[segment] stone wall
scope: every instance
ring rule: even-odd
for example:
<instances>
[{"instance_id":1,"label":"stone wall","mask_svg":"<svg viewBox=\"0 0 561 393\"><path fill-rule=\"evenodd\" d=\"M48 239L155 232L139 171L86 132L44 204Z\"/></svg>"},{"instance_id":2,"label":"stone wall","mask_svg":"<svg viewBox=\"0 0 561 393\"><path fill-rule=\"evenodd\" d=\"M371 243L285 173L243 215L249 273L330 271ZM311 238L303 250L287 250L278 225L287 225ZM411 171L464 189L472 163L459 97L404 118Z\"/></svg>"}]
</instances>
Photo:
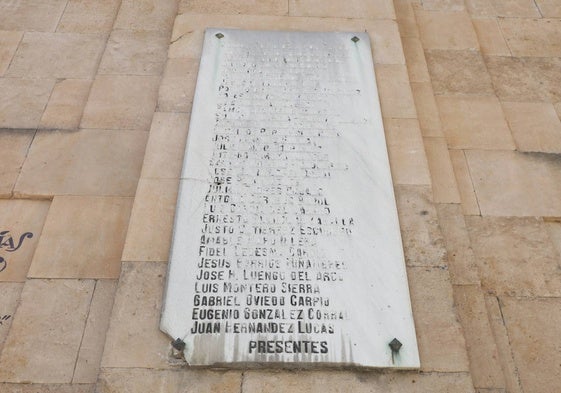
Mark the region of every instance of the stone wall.
<instances>
[{"instance_id":1,"label":"stone wall","mask_svg":"<svg viewBox=\"0 0 561 393\"><path fill-rule=\"evenodd\" d=\"M561 390L561 212L561 9L556 0L260 0L248 1L174 0L0 0L0 151L4 159L0 175L0 231L10 231L0 242L0 294L0 392L300 392L368 392L555 393ZM421 371L402 372L346 370L210 370L190 368L170 356L170 340L158 328L180 171L205 27L323 31L366 31L370 35L400 220L421 359ZM9 235L15 243L17 250L10 251Z\"/></svg>"}]
</instances>

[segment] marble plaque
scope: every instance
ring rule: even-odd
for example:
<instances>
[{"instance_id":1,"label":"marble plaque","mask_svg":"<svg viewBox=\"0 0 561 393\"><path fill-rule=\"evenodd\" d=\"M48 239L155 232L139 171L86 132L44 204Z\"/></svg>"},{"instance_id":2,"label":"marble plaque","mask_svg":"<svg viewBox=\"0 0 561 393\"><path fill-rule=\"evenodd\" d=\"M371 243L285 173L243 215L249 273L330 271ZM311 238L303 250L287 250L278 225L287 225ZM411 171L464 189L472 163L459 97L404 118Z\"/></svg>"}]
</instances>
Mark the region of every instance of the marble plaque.
<instances>
[{"instance_id":1,"label":"marble plaque","mask_svg":"<svg viewBox=\"0 0 561 393\"><path fill-rule=\"evenodd\" d=\"M209 29L205 36L180 187L161 329L184 346L184 357L190 365L244 365L269 364L301 367L315 365L414 368L420 367L400 233L369 39L366 33L322 33Z\"/></svg>"}]
</instances>

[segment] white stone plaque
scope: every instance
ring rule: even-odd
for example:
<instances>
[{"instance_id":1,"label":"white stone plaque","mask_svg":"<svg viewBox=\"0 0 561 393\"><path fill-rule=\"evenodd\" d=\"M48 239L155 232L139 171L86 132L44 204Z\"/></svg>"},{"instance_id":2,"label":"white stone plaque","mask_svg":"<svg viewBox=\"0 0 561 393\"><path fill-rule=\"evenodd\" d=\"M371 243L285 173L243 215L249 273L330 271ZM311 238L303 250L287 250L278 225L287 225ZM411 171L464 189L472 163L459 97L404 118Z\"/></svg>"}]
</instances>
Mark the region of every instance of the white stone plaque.
<instances>
[{"instance_id":1,"label":"white stone plaque","mask_svg":"<svg viewBox=\"0 0 561 393\"><path fill-rule=\"evenodd\" d=\"M211 29L206 31L179 193L164 310L160 324L163 331L185 343L184 356L190 365L225 365L267 363L301 366L319 365L412 368L420 367L399 226L368 34L253 31Z\"/></svg>"}]
</instances>

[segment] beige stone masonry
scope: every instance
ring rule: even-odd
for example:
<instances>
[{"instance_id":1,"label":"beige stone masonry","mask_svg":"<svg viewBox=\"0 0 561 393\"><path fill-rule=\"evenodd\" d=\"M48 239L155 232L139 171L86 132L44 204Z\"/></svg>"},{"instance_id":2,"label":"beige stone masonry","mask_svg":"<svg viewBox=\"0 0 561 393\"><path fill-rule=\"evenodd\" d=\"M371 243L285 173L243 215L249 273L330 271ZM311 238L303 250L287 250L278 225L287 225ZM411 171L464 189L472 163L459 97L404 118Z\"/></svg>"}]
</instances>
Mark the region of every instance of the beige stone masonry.
<instances>
[{"instance_id":1,"label":"beige stone masonry","mask_svg":"<svg viewBox=\"0 0 561 393\"><path fill-rule=\"evenodd\" d=\"M94 74L105 43L103 38L96 35L65 33L50 33L26 32L6 73L7 77L46 78L92 78Z\"/></svg>"},{"instance_id":2,"label":"beige stone masonry","mask_svg":"<svg viewBox=\"0 0 561 393\"><path fill-rule=\"evenodd\" d=\"M152 116L156 106L157 92L160 77L156 76L118 75L100 75L94 80L88 101L85 107L80 127L96 129L132 129L149 130Z\"/></svg>"},{"instance_id":3,"label":"beige stone masonry","mask_svg":"<svg viewBox=\"0 0 561 393\"><path fill-rule=\"evenodd\" d=\"M480 283L478 267L476 262L476 258L472 249L467 229L461 208L456 204L438 204L436 208L438 215L438 221L440 225L446 247L448 258L448 267L450 272L451 282L455 285L479 285Z\"/></svg>"},{"instance_id":4,"label":"beige stone masonry","mask_svg":"<svg viewBox=\"0 0 561 393\"><path fill-rule=\"evenodd\" d=\"M23 289L21 300L0 358L0 382L70 383L74 372L74 368L84 328L95 283L91 280L28 280Z\"/></svg>"},{"instance_id":5,"label":"beige stone masonry","mask_svg":"<svg viewBox=\"0 0 561 393\"><path fill-rule=\"evenodd\" d=\"M179 179L140 179L131 215L129 227L122 257L122 261L155 261L164 262L168 261L174 220L179 183Z\"/></svg>"},{"instance_id":6,"label":"beige stone masonry","mask_svg":"<svg viewBox=\"0 0 561 393\"><path fill-rule=\"evenodd\" d=\"M393 373L370 373L335 371L325 371L290 373L279 373L268 371L249 371L244 374L242 389L243 393L256 393L260 392L277 393L283 393L288 391L296 393L333 393L337 392L370 393L446 393L450 392L475 393L468 373Z\"/></svg>"},{"instance_id":7,"label":"beige stone masonry","mask_svg":"<svg viewBox=\"0 0 561 393\"><path fill-rule=\"evenodd\" d=\"M29 273L29 277L38 278L115 278L119 277L121 255L129 219L132 202L132 198L114 197L98 197L58 196L53 199L38 246L35 252Z\"/></svg>"},{"instance_id":8,"label":"beige stone masonry","mask_svg":"<svg viewBox=\"0 0 561 393\"><path fill-rule=\"evenodd\" d=\"M18 46L23 36L23 33L18 31L4 31L0 30L0 77L4 75L10 64Z\"/></svg>"},{"instance_id":9,"label":"beige stone masonry","mask_svg":"<svg viewBox=\"0 0 561 393\"><path fill-rule=\"evenodd\" d=\"M502 105L513 136L518 151L530 152L561 153L561 122L552 104L548 103L503 102Z\"/></svg>"},{"instance_id":10,"label":"beige stone masonry","mask_svg":"<svg viewBox=\"0 0 561 393\"><path fill-rule=\"evenodd\" d=\"M26 0L19 0L15 1L3 1L2 6L2 11L0 14L0 24L3 30L17 30L49 32L54 32L62 14L66 6L68 0L54 0L48 1Z\"/></svg>"},{"instance_id":11,"label":"beige stone masonry","mask_svg":"<svg viewBox=\"0 0 561 393\"><path fill-rule=\"evenodd\" d=\"M450 157L458 188L460 195L462 210L464 215L480 215L480 210L474 188L470 171L465 155L465 151L461 150L449 150Z\"/></svg>"},{"instance_id":12,"label":"beige stone masonry","mask_svg":"<svg viewBox=\"0 0 561 393\"><path fill-rule=\"evenodd\" d=\"M561 216L561 206L558 202L561 197L561 163L556 155L522 153L511 151L493 151L469 150L465 152L478 202L481 210L481 214L487 216L544 216L557 217Z\"/></svg>"},{"instance_id":13,"label":"beige stone masonry","mask_svg":"<svg viewBox=\"0 0 561 393\"><path fill-rule=\"evenodd\" d=\"M241 393L242 372L230 371L186 370L165 370L138 368L110 368L102 370L97 387L96 393L130 392L139 393L197 393L201 392L224 393Z\"/></svg>"},{"instance_id":14,"label":"beige stone masonry","mask_svg":"<svg viewBox=\"0 0 561 393\"><path fill-rule=\"evenodd\" d=\"M5 261L5 267L0 273L0 282L25 282L30 265L37 245L42 235L43 226L49 210L50 201L26 200L10 200L0 199L0 219L1 231L9 231L9 233L2 237L2 243L8 242L8 237L12 238L14 247L18 247L18 244L21 240L21 244L17 250L13 251L8 251L9 247L5 246L0 249L0 255ZM32 233L31 237L22 237L26 233Z\"/></svg>"},{"instance_id":15,"label":"beige stone masonry","mask_svg":"<svg viewBox=\"0 0 561 393\"><path fill-rule=\"evenodd\" d=\"M146 148L144 160L141 173L141 178L174 179L179 179L181 173L190 117L187 113L170 113L156 112L154 115Z\"/></svg>"},{"instance_id":16,"label":"beige stone masonry","mask_svg":"<svg viewBox=\"0 0 561 393\"><path fill-rule=\"evenodd\" d=\"M52 91L55 84L55 79L0 78L0 111L0 129L4 128L11 129L35 129L37 128Z\"/></svg>"},{"instance_id":17,"label":"beige stone masonry","mask_svg":"<svg viewBox=\"0 0 561 393\"><path fill-rule=\"evenodd\" d=\"M98 0L94 1L86 0L69 0L64 11L57 28L56 32L88 33L99 34L108 34L111 29L120 4L122 0Z\"/></svg>"},{"instance_id":18,"label":"beige stone masonry","mask_svg":"<svg viewBox=\"0 0 561 393\"><path fill-rule=\"evenodd\" d=\"M55 131L47 130L38 132L28 153L14 190L15 195L30 196L76 195L121 196L134 196L138 177L140 173L148 133L142 131L116 130L99 130Z\"/></svg>"},{"instance_id":19,"label":"beige stone masonry","mask_svg":"<svg viewBox=\"0 0 561 393\"><path fill-rule=\"evenodd\" d=\"M23 287L23 283L10 283L0 282L0 290L2 294L0 298L0 354L14 318L15 312L18 306L20 295Z\"/></svg>"},{"instance_id":20,"label":"beige stone masonry","mask_svg":"<svg viewBox=\"0 0 561 393\"><path fill-rule=\"evenodd\" d=\"M524 392L532 392L555 393L559 391L559 382L561 378L561 339L559 335L559 325L561 321L561 299L557 298L545 299L517 299L506 297L500 299L504 317L516 366L520 374L521 385Z\"/></svg>"},{"instance_id":21,"label":"beige stone masonry","mask_svg":"<svg viewBox=\"0 0 561 393\"><path fill-rule=\"evenodd\" d=\"M561 296L561 263L558 252L554 247L543 220L535 218L511 218L479 217L471 216L466 218L467 225L478 265L483 288L501 295L516 296L536 296L557 297Z\"/></svg>"},{"instance_id":22,"label":"beige stone masonry","mask_svg":"<svg viewBox=\"0 0 561 393\"><path fill-rule=\"evenodd\" d=\"M0 198L8 198L12 196L12 192L20 172L22 166L26 158L28 150L35 135L35 130L0 130L0 156L3 157L3 164L0 170Z\"/></svg>"},{"instance_id":23,"label":"beige stone masonry","mask_svg":"<svg viewBox=\"0 0 561 393\"><path fill-rule=\"evenodd\" d=\"M401 232L405 255L406 264L409 266L428 266L445 268L447 263L446 252L442 235L438 223L437 213L433 204L431 191L429 186L411 186L400 185L395 187L398 212Z\"/></svg>"},{"instance_id":24,"label":"beige stone masonry","mask_svg":"<svg viewBox=\"0 0 561 393\"><path fill-rule=\"evenodd\" d=\"M160 369L170 367L169 362L171 347L169 338L159 330L159 324L162 302L163 291L167 267L167 263L135 262L124 262L115 300L101 365L103 369L120 368L141 368L145 374L145 369Z\"/></svg>"},{"instance_id":25,"label":"beige stone masonry","mask_svg":"<svg viewBox=\"0 0 561 393\"><path fill-rule=\"evenodd\" d=\"M417 184L430 185L431 181L427 161L425 156L423 143L419 123L416 119L385 119L384 125L386 136L388 152L391 164L392 177L394 185L409 184Z\"/></svg>"},{"instance_id":26,"label":"beige stone masonry","mask_svg":"<svg viewBox=\"0 0 561 393\"><path fill-rule=\"evenodd\" d=\"M452 149L506 150L514 150L515 146L500 103L496 97L490 96L438 96L437 101L443 126L443 130L448 146Z\"/></svg>"},{"instance_id":27,"label":"beige stone masonry","mask_svg":"<svg viewBox=\"0 0 561 393\"><path fill-rule=\"evenodd\" d=\"M423 138L428 162L431 173L433 195L435 203L460 203L461 200L449 155L445 138L431 137Z\"/></svg>"},{"instance_id":28,"label":"beige stone masonry","mask_svg":"<svg viewBox=\"0 0 561 393\"><path fill-rule=\"evenodd\" d=\"M87 79L63 79L56 82L47 105L40 121L39 127L43 129L61 129L72 130L78 128L81 119L83 108L90 90L91 84L91 80Z\"/></svg>"}]
</instances>

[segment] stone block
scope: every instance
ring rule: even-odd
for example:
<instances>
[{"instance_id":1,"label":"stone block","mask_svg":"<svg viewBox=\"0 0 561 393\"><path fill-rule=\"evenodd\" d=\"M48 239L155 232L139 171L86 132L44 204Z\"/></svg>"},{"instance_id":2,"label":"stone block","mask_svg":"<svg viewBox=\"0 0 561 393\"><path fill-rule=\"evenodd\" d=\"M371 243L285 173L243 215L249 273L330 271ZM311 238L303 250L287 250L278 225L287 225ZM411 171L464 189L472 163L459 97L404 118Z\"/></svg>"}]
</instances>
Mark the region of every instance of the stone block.
<instances>
[{"instance_id":1,"label":"stone block","mask_svg":"<svg viewBox=\"0 0 561 393\"><path fill-rule=\"evenodd\" d=\"M123 261L168 261L174 222L176 202L179 184L179 179L140 179L133 207L127 236L122 257Z\"/></svg>"},{"instance_id":2,"label":"stone block","mask_svg":"<svg viewBox=\"0 0 561 393\"><path fill-rule=\"evenodd\" d=\"M534 17L537 18L541 17L538 9L534 1L526 0L489 0L489 2L492 6L498 16L506 17L519 18L530 18Z\"/></svg>"},{"instance_id":3,"label":"stone block","mask_svg":"<svg viewBox=\"0 0 561 393\"><path fill-rule=\"evenodd\" d=\"M520 380L524 392L530 392L555 393L559 391L559 382L561 378L561 339L559 335L559 326L561 322L561 298L521 299L505 297L501 299L504 318L510 341L515 363L520 374Z\"/></svg>"},{"instance_id":4,"label":"stone block","mask_svg":"<svg viewBox=\"0 0 561 393\"><path fill-rule=\"evenodd\" d=\"M475 256L471 247L469 236L461 209L457 204L437 204L438 219L444 239L448 256L448 264L452 283L459 285L479 284L479 279L478 268L475 260Z\"/></svg>"},{"instance_id":5,"label":"stone block","mask_svg":"<svg viewBox=\"0 0 561 393\"><path fill-rule=\"evenodd\" d=\"M318 0L289 0L289 16L310 17L310 16L319 17L335 17L354 18L377 19L395 19L395 14L392 2L391 0L374 0L370 1L362 0L351 0L343 3L339 1L335 0L322 1Z\"/></svg>"},{"instance_id":6,"label":"stone block","mask_svg":"<svg viewBox=\"0 0 561 393\"><path fill-rule=\"evenodd\" d=\"M184 113L170 113L156 112L153 119L145 152L141 175L141 178L174 179L179 179L181 172L189 123L189 115Z\"/></svg>"},{"instance_id":7,"label":"stone block","mask_svg":"<svg viewBox=\"0 0 561 393\"><path fill-rule=\"evenodd\" d=\"M45 129L67 129L69 130L78 128L89 91L90 91L91 81L83 79L63 79L56 83L46 108L41 118L39 126Z\"/></svg>"},{"instance_id":8,"label":"stone block","mask_svg":"<svg viewBox=\"0 0 561 393\"><path fill-rule=\"evenodd\" d=\"M421 134L418 121L415 119L386 119L384 122L392 175L394 184L419 184L430 185L430 176Z\"/></svg>"},{"instance_id":9,"label":"stone block","mask_svg":"<svg viewBox=\"0 0 561 393\"><path fill-rule=\"evenodd\" d=\"M3 30L38 31L54 32L64 10L68 0L18 0L16 1L3 1L2 6L2 11L0 14L0 24Z\"/></svg>"},{"instance_id":10,"label":"stone block","mask_svg":"<svg viewBox=\"0 0 561 393\"><path fill-rule=\"evenodd\" d=\"M22 292L21 300L0 358L0 381L18 383L71 383L79 348L95 283L90 280L27 280Z\"/></svg>"},{"instance_id":11,"label":"stone block","mask_svg":"<svg viewBox=\"0 0 561 393\"><path fill-rule=\"evenodd\" d=\"M145 31L113 30L110 36L98 70L99 75L153 75L157 76L162 75L167 54L169 33L165 31Z\"/></svg>"},{"instance_id":12,"label":"stone block","mask_svg":"<svg viewBox=\"0 0 561 393\"><path fill-rule=\"evenodd\" d=\"M41 78L69 78L82 79L93 78L106 41L100 36L88 34L56 33L26 32L18 48L6 73L10 77Z\"/></svg>"},{"instance_id":13,"label":"stone block","mask_svg":"<svg viewBox=\"0 0 561 393\"><path fill-rule=\"evenodd\" d=\"M4 198L11 197L13 189L27 155L28 149L32 142L35 135L35 130L14 130L0 129L0 156L3 157L3 164L0 170L0 197Z\"/></svg>"},{"instance_id":14,"label":"stone block","mask_svg":"<svg viewBox=\"0 0 561 393\"><path fill-rule=\"evenodd\" d=\"M155 392L164 393L194 393L201 392L240 393L241 379L241 372L231 371L219 371L184 369L180 370L130 369L111 369L102 370L97 387L96 393L130 392L139 393L151 393Z\"/></svg>"},{"instance_id":15,"label":"stone block","mask_svg":"<svg viewBox=\"0 0 561 393\"><path fill-rule=\"evenodd\" d=\"M475 388L488 388L492 389L496 388L505 389L505 382L497 348L489 321L483 292L478 285L459 285L454 287L454 295L455 303L465 336L470 364L471 374Z\"/></svg>"},{"instance_id":16,"label":"stone block","mask_svg":"<svg viewBox=\"0 0 561 393\"><path fill-rule=\"evenodd\" d=\"M463 214L468 215L480 215L480 211L471 176L465 155L464 150L449 150L450 157L460 196Z\"/></svg>"},{"instance_id":17,"label":"stone block","mask_svg":"<svg viewBox=\"0 0 561 393\"><path fill-rule=\"evenodd\" d=\"M469 216L466 221L475 254L477 258L482 286L487 290L511 296L561 296L561 266L558 254L550 238L545 225L542 220L535 218L480 217Z\"/></svg>"},{"instance_id":18,"label":"stone block","mask_svg":"<svg viewBox=\"0 0 561 393\"><path fill-rule=\"evenodd\" d=\"M81 130L79 131L39 131L33 141L15 187L15 194L27 196L78 195L117 196L134 196L141 167L148 133L140 131L117 130Z\"/></svg>"},{"instance_id":19,"label":"stone block","mask_svg":"<svg viewBox=\"0 0 561 393\"><path fill-rule=\"evenodd\" d=\"M35 79L13 78L0 78L0 90L2 93L0 96L0 129L4 128L13 129L37 129L42 115L55 83L55 79Z\"/></svg>"},{"instance_id":20,"label":"stone block","mask_svg":"<svg viewBox=\"0 0 561 393\"><path fill-rule=\"evenodd\" d=\"M177 9L177 1L170 1L162 2L158 0L122 0L120 8L113 26L114 29L141 31L151 30L154 31L169 31L173 25L173 20L176 15Z\"/></svg>"},{"instance_id":21,"label":"stone block","mask_svg":"<svg viewBox=\"0 0 561 393\"><path fill-rule=\"evenodd\" d=\"M345 392L362 393L449 393L453 392L470 393L474 392L469 373L420 373L404 372L387 374L346 371L305 371L283 372L261 371L249 371L244 373L242 392L247 393L265 392L272 393L283 393L289 391L293 393L341 393Z\"/></svg>"},{"instance_id":22,"label":"stone block","mask_svg":"<svg viewBox=\"0 0 561 393\"><path fill-rule=\"evenodd\" d=\"M561 216L561 207L558 202L561 197L561 160L557 155L521 153L510 151L492 151L470 150L465 152L474 187L481 212L485 216L544 216L557 217Z\"/></svg>"},{"instance_id":23,"label":"stone block","mask_svg":"<svg viewBox=\"0 0 561 393\"><path fill-rule=\"evenodd\" d=\"M89 98L85 108L81 123L81 128L112 129L132 129L149 130L152 116L156 106L159 77L155 76L132 76L110 75L99 75L93 83Z\"/></svg>"},{"instance_id":24,"label":"stone block","mask_svg":"<svg viewBox=\"0 0 561 393\"><path fill-rule=\"evenodd\" d=\"M434 202L441 203L460 203L461 199L458 190L454 173L451 162L447 144L445 138L433 137L424 137L424 142L427 159L431 175L433 195Z\"/></svg>"},{"instance_id":25,"label":"stone block","mask_svg":"<svg viewBox=\"0 0 561 393\"><path fill-rule=\"evenodd\" d=\"M411 298L421 360L421 370L427 372L431 371L446 372L467 372L469 368L466 346L462 329L454 307L453 292L448 271L442 268L414 267L408 269L408 275L411 294Z\"/></svg>"},{"instance_id":26,"label":"stone block","mask_svg":"<svg viewBox=\"0 0 561 393\"><path fill-rule=\"evenodd\" d=\"M98 0L94 1L84 0L69 0L64 11L57 28L57 32L89 33L98 34L108 34L111 30L113 23L121 2L120 0Z\"/></svg>"},{"instance_id":27,"label":"stone block","mask_svg":"<svg viewBox=\"0 0 561 393\"><path fill-rule=\"evenodd\" d=\"M15 31L4 31L0 30L0 76L3 76L11 62L13 57L20 42L23 36L23 32Z\"/></svg>"},{"instance_id":28,"label":"stone block","mask_svg":"<svg viewBox=\"0 0 561 393\"><path fill-rule=\"evenodd\" d=\"M121 256L132 203L132 198L108 197L56 196L53 200L29 272L29 277L42 278L115 278L119 277Z\"/></svg>"},{"instance_id":29,"label":"stone block","mask_svg":"<svg viewBox=\"0 0 561 393\"><path fill-rule=\"evenodd\" d=\"M406 65L389 65L381 64L376 67L376 77L381 104L382 116L389 118L417 118L415 105L412 94L407 71Z\"/></svg>"},{"instance_id":30,"label":"stone block","mask_svg":"<svg viewBox=\"0 0 561 393\"><path fill-rule=\"evenodd\" d=\"M180 0L178 7L178 14L223 14L234 15L238 14L261 15L288 15L289 1L283 0L258 0L235 2L227 2L219 0Z\"/></svg>"},{"instance_id":31,"label":"stone block","mask_svg":"<svg viewBox=\"0 0 561 393\"><path fill-rule=\"evenodd\" d=\"M20 283L6 283L2 282L0 285L0 290L2 294L0 297L0 354L2 351L3 345L11 326L16 310L18 306L23 285Z\"/></svg>"},{"instance_id":32,"label":"stone block","mask_svg":"<svg viewBox=\"0 0 561 393\"><path fill-rule=\"evenodd\" d=\"M511 56L510 50L506 43L496 18L474 18L472 21L478 37L481 48L481 52L483 55L504 56Z\"/></svg>"},{"instance_id":33,"label":"stone block","mask_svg":"<svg viewBox=\"0 0 561 393\"><path fill-rule=\"evenodd\" d=\"M425 50L432 50L436 49L443 50L477 50L480 46L469 15L467 12L432 12L419 10L415 12L419 28L421 41Z\"/></svg>"},{"instance_id":34,"label":"stone block","mask_svg":"<svg viewBox=\"0 0 561 393\"><path fill-rule=\"evenodd\" d=\"M494 95L494 90L486 66L480 53L476 51L465 50L461 51L451 50L427 50L425 53L428 67L435 94L439 95L443 94L452 95L456 94L461 95Z\"/></svg>"},{"instance_id":35,"label":"stone block","mask_svg":"<svg viewBox=\"0 0 561 393\"><path fill-rule=\"evenodd\" d=\"M408 266L446 266L446 251L441 231L438 225L438 220L435 208L432 202L430 187L426 186L397 185L395 189L401 232L405 255L406 262Z\"/></svg>"},{"instance_id":36,"label":"stone block","mask_svg":"<svg viewBox=\"0 0 561 393\"><path fill-rule=\"evenodd\" d=\"M561 153L561 122L557 114L553 105L549 103L527 102L503 102L502 105L518 151L527 152Z\"/></svg>"},{"instance_id":37,"label":"stone block","mask_svg":"<svg viewBox=\"0 0 561 393\"><path fill-rule=\"evenodd\" d=\"M501 106L497 98L492 96L438 96L437 100L445 136L449 147L453 149L474 149L497 150L514 150L515 146Z\"/></svg>"},{"instance_id":38,"label":"stone block","mask_svg":"<svg viewBox=\"0 0 561 393\"><path fill-rule=\"evenodd\" d=\"M109 329L107 333L104 353L102 359L102 368L117 368L121 367L130 368L138 367L143 369L142 373L151 368L160 369L169 367L168 361L171 349L171 339L159 330L159 323L162 304L162 297L167 265L166 263L143 262L124 262L118 286Z\"/></svg>"},{"instance_id":39,"label":"stone block","mask_svg":"<svg viewBox=\"0 0 561 393\"><path fill-rule=\"evenodd\" d=\"M8 200L0 199L0 221L2 226L0 230L0 256L2 260L0 263L0 281L17 282L25 282L30 265L36 248L42 233L43 226L49 209L50 202L37 200Z\"/></svg>"},{"instance_id":40,"label":"stone block","mask_svg":"<svg viewBox=\"0 0 561 393\"><path fill-rule=\"evenodd\" d=\"M554 103L561 102L561 75L558 71L561 67L561 58L557 57L521 57L489 56L485 58L488 71L491 76L495 90L501 101L524 102L549 102Z\"/></svg>"},{"instance_id":41,"label":"stone block","mask_svg":"<svg viewBox=\"0 0 561 393\"><path fill-rule=\"evenodd\" d=\"M97 280L95 286L86 324L76 362L76 366L72 380L72 384L94 384L97 380L100 368L100 364L104 346L106 334L108 327L117 285L117 280Z\"/></svg>"}]
</instances>

